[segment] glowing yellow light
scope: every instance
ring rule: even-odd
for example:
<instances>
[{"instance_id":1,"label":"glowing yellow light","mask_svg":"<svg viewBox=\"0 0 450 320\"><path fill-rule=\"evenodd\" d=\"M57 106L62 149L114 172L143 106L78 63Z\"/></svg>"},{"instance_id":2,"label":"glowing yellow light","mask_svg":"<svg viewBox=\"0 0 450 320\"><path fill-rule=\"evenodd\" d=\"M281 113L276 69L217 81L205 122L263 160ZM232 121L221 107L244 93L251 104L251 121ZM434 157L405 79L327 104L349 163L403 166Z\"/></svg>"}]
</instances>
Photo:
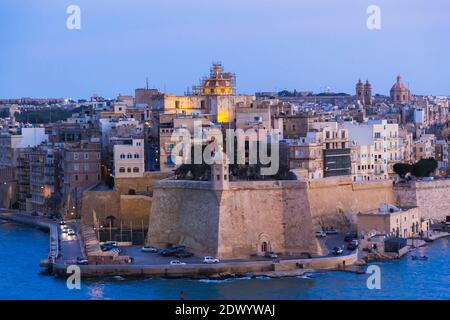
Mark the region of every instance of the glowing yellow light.
<instances>
[{"instance_id":1,"label":"glowing yellow light","mask_svg":"<svg viewBox=\"0 0 450 320\"><path fill-rule=\"evenodd\" d=\"M221 111L223 112L219 112L217 116L217 122L220 123L228 123L229 121L229 117L230 119L229 113L226 111Z\"/></svg>"}]
</instances>

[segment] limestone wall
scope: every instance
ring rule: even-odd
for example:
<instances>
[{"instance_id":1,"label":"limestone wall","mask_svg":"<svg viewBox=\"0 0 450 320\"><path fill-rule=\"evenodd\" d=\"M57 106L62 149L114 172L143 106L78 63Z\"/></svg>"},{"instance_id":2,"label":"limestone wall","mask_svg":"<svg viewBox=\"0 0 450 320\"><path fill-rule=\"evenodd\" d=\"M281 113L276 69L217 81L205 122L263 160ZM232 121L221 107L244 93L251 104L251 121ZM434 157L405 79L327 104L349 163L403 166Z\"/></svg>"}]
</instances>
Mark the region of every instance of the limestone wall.
<instances>
[{"instance_id":1,"label":"limestone wall","mask_svg":"<svg viewBox=\"0 0 450 320\"><path fill-rule=\"evenodd\" d=\"M93 211L95 211L96 216L100 223L105 223L106 217L113 216L116 218L115 223L117 227L122 221L126 226L130 226L131 223L137 227L144 223L144 227L147 227L149 213L151 209L152 199L151 197L142 195L121 195L117 192L112 190L110 191L91 191L83 193L82 216L82 224L93 225Z\"/></svg>"},{"instance_id":2,"label":"limestone wall","mask_svg":"<svg viewBox=\"0 0 450 320\"><path fill-rule=\"evenodd\" d=\"M133 189L137 193L152 193L155 183L160 180L168 178L174 174L171 172L145 172L143 177L133 178L115 178L115 190L122 194L128 194L130 189Z\"/></svg>"},{"instance_id":3,"label":"limestone wall","mask_svg":"<svg viewBox=\"0 0 450 320\"><path fill-rule=\"evenodd\" d=\"M425 181L412 181L408 183L397 184L394 188L396 196L397 205L407 207L416 206L419 208L422 218L430 218L438 220L444 220L447 215L450 215L450 179L439 179L441 180Z\"/></svg>"},{"instance_id":4,"label":"limestone wall","mask_svg":"<svg viewBox=\"0 0 450 320\"><path fill-rule=\"evenodd\" d=\"M117 218L126 222L128 226L132 223L133 226L138 227L143 224L146 228L148 221L148 217L151 209L152 201L152 197L140 195L120 195L120 212Z\"/></svg>"},{"instance_id":5,"label":"limestone wall","mask_svg":"<svg viewBox=\"0 0 450 320\"><path fill-rule=\"evenodd\" d=\"M158 181L169 177L174 173L168 172L145 172L143 177L135 178L116 178L114 190L102 190L102 188L93 187L83 193L82 208L82 224L93 225L93 211L95 211L97 218L103 224L107 216L113 216L116 218L115 222L118 227L121 222L128 227L132 224L135 226L141 226L144 222L144 228L147 228L149 214L151 209L153 188ZM135 191L136 195L128 195L131 189Z\"/></svg>"},{"instance_id":6,"label":"limestone wall","mask_svg":"<svg viewBox=\"0 0 450 320\"><path fill-rule=\"evenodd\" d=\"M148 242L159 247L164 247L168 244L176 243L186 245L193 253L217 256L218 242L219 214L219 207L215 194L211 189L211 182L189 181L178 181L162 180L155 187L153 197L153 202L150 215L149 222Z\"/></svg>"},{"instance_id":7,"label":"limestone wall","mask_svg":"<svg viewBox=\"0 0 450 320\"><path fill-rule=\"evenodd\" d=\"M315 238L309 208L307 191L304 182L297 181L291 182L232 182L230 190L216 192L212 190L210 182L178 181L163 180L156 185L150 217L148 243L161 247L171 243L183 244L192 252L198 255L210 255L222 258L246 258L252 255L261 254L262 242L267 242L267 249L282 253L296 253L307 252L318 255L320 249Z\"/></svg>"},{"instance_id":8,"label":"limestone wall","mask_svg":"<svg viewBox=\"0 0 450 320\"><path fill-rule=\"evenodd\" d=\"M387 180L360 182L353 182L350 177L336 177L309 181L308 184L310 204L314 226L318 230L322 227L335 227L343 230L355 228L356 222L356 213L377 209L381 203L396 203L396 198L393 191L392 181Z\"/></svg>"},{"instance_id":9,"label":"limestone wall","mask_svg":"<svg viewBox=\"0 0 450 320\"><path fill-rule=\"evenodd\" d=\"M93 212L95 211L97 217L100 221L104 221L107 216L113 216L118 217L120 212L120 195L113 190L109 191L87 191L83 192L82 207L82 224L93 225Z\"/></svg>"},{"instance_id":10,"label":"limestone wall","mask_svg":"<svg viewBox=\"0 0 450 320\"><path fill-rule=\"evenodd\" d=\"M263 181L259 182L231 182L231 190L224 192L221 201L221 208L219 236L219 257L243 257L253 254L263 254L262 245L265 241L268 246L267 250L287 254L299 254L305 251L314 254L319 254L319 247L315 238L309 206L307 190L304 182L296 181Z\"/></svg>"}]
</instances>

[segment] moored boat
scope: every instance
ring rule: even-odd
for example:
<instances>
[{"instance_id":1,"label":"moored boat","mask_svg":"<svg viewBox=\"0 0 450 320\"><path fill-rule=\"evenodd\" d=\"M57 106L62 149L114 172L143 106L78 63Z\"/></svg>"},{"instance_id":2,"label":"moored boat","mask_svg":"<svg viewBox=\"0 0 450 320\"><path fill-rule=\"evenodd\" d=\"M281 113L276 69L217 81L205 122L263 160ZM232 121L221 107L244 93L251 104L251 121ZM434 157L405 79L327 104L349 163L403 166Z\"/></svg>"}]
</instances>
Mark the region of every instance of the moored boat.
<instances>
[{"instance_id":1,"label":"moored boat","mask_svg":"<svg viewBox=\"0 0 450 320\"><path fill-rule=\"evenodd\" d=\"M413 255L412 258L414 260L428 260L428 257L426 256L417 256Z\"/></svg>"}]
</instances>

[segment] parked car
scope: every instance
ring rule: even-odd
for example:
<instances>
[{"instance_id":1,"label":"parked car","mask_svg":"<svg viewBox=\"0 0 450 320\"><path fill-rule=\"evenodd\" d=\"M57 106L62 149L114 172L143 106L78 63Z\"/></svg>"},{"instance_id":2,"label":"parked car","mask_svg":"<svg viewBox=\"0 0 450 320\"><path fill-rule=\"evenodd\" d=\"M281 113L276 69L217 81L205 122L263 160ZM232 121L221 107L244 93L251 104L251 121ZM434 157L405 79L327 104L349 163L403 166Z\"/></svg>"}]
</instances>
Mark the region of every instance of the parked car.
<instances>
[{"instance_id":1,"label":"parked car","mask_svg":"<svg viewBox=\"0 0 450 320\"><path fill-rule=\"evenodd\" d=\"M347 245L347 250L348 250L352 251L357 249L357 247L358 247L355 243L351 242Z\"/></svg>"},{"instance_id":2,"label":"parked car","mask_svg":"<svg viewBox=\"0 0 450 320\"><path fill-rule=\"evenodd\" d=\"M116 241L107 241L102 244L106 245L110 245L116 247L118 247L118 242Z\"/></svg>"},{"instance_id":3,"label":"parked car","mask_svg":"<svg viewBox=\"0 0 450 320\"><path fill-rule=\"evenodd\" d=\"M168 246L167 249L180 250L184 250L187 248L183 245L172 244Z\"/></svg>"},{"instance_id":4,"label":"parked car","mask_svg":"<svg viewBox=\"0 0 450 320\"><path fill-rule=\"evenodd\" d=\"M272 251L268 251L270 252L266 252L265 255L266 258L276 259L278 258L278 254Z\"/></svg>"},{"instance_id":5,"label":"parked car","mask_svg":"<svg viewBox=\"0 0 450 320\"><path fill-rule=\"evenodd\" d=\"M170 260L170 265L186 265L186 263L184 262L182 262L178 260L172 260L171 262Z\"/></svg>"},{"instance_id":6,"label":"parked car","mask_svg":"<svg viewBox=\"0 0 450 320\"><path fill-rule=\"evenodd\" d=\"M80 257L77 257L77 264L80 265L88 265L88 260L84 258Z\"/></svg>"},{"instance_id":7,"label":"parked car","mask_svg":"<svg viewBox=\"0 0 450 320\"><path fill-rule=\"evenodd\" d=\"M122 250L116 247L111 248L113 249L107 250L108 252L117 253L119 255L121 254Z\"/></svg>"},{"instance_id":8,"label":"parked car","mask_svg":"<svg viewBox=\"0 0 450 320\"><path fill-rule=\"evenodd\" d=\"M116 249L117 247L110 243L108 244L103 243L103 244L100 245L101 250L104 251L111 251L112 249Z\"/></svg>"},{"instance_id":9,"label":"parked car","mask_svg":"<svg viewBox=\"0 0 450 320\"><path fill-rule=\"evenodd\" d=\"M305 259L311 259L312 257L310 253L308 252L304 252L300 253L300 258Z\"/></svg>"},{"instance_id":10,"label":"parked car","mask_svg":"<svg viewBox=\"0 0 450 320\"><path fill-rule=\"evenodd\" d=\"M359 246L359 241L355 239L351 241L351 243L357 246Z\"/></svg>"},{"instance_id":11,"label":"parked car","mask_svg":"<svg viewBox=\"0 0 450 320\"><path fill-rule=\"evenodd\" d=\"M185 251L180 251L175 254L175 257L179 259L184 258L188 258L193 256L193 254L189 252Z\"/></svg>"},{"instance_id":12,"label":"parked car","mask_svg":"<svg viewBox=\"0 0 450 320\"><path fill-rule=\"evenodd\" d=\"M326 232L322 231L316 231L315 236L319 238L323 238L327 236Z\"/></svg>"},{"instance_id":13,"label":"parked car","mask_svg":"<svg viewBox=\"0 0 450 320\"><path fill-rule=\"evenodd\" d=\"M332 251L333 255L341 255L343 253L343 249L339 247L334 247Z\"/></svg>"},{"instance_id":14,"label":"parked car","mask_svg":"<svg viewBox=\"0 0 450 320\"><path fill-rule=\"evenodd\" d=\"M338 234L338 231L336 229L332 228L331 229L325 230L325 233L328 235Z\"/></svg>"},{"instance_id":15,"label":"parked car","mask_svg":"<svg viewBox=\"0 0 450 320\"><path fill-rule=\"evenodd\" d=\"M141 248L142 253L143 252L150 253L158 253L159 249L156 248L151 246L145 246Z\"/></svg>"},{"instance_id":16,"label":"parked car","mask_svg":"<svg viewBox=\"0 0 450 320\"><path fill-rule=\"evenodd\" d=\"M74 230L72 229L68 229L67 233L69 237L70 236L75 236L76 234Z\"/></svg>"},{"instance_id":17,"label":"parked car","mask_svg":"<svg viewBox=\"0 0 450 320\"><path fill-rule=\"evenodd\" d=\"M178 252L179 254L180 250L174 249L164 249L159 252L159 254L162 256L169 257L171 256L175 256Z\"/></svg>"},{"instance_id":18,"label":"parked car","mask_svg":"<svg viewBox=\"0 0 450 320\"><path fill-rule=\"evenodd\" d=\"M352 232L353 233L346 233L345 238L344 236L344 241L349 242L350 242L355 239L357 239L357 234Z\"/></svg>"},{"instance_id":19,"label":"parked car","mask_svg":"<svg viewBox=\"0 0 450 320\"><path fill-rule=\"evenodd\" d=\"M66 226L66 225L62 227L62 233L68 233L69 229L68 226Z\"/></svg>"},{"instance_id":20,"label":"parked car","mask_svg":"<svg viewBox=\"0 0 450 320\"><path fill-rule=\"evenodd\" d=\"M213 264L221 262L219 261L220 260L209 256L205 256L207 257L204 257L203 262L205 264Z\"/></svg>"}]
</instances>

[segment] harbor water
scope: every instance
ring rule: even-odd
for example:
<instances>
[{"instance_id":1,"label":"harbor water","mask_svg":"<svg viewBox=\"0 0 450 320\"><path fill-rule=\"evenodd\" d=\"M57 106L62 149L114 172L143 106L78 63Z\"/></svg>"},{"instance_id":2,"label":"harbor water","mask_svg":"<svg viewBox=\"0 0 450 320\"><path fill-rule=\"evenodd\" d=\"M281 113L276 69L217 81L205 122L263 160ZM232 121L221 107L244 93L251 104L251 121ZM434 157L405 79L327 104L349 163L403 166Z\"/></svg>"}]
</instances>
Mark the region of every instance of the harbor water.
<instances>
[{"instance_id":1,"label":"harbor water","mask_svg":"<svg viewBox=\"0 0 450 320\"><path fill-rule=\"evenodd\" d=\"M81 289L68 290L66 281L41 272L38 262L48 254L48 234L36 228L0 221L0 299L61 299L65 300L94 299L143 299L147 300L164 299L179 300L183 291L184 300L205 299L281 299L298 300L331 299L450 299L450 289L449 238L437 240L401 259L376 264L381 269L381 289L368 289L367 284L368 274L359 275L347 272L329 272L313 273L298 277L272 279L263 277L257 278L246 277L238 279L230 279L221 281L209 280L169 279L128 279L116 277L87 280L82 280ZM411 254L428 256L428 260L411 260Z\"/></svg>"}]
</instances>

